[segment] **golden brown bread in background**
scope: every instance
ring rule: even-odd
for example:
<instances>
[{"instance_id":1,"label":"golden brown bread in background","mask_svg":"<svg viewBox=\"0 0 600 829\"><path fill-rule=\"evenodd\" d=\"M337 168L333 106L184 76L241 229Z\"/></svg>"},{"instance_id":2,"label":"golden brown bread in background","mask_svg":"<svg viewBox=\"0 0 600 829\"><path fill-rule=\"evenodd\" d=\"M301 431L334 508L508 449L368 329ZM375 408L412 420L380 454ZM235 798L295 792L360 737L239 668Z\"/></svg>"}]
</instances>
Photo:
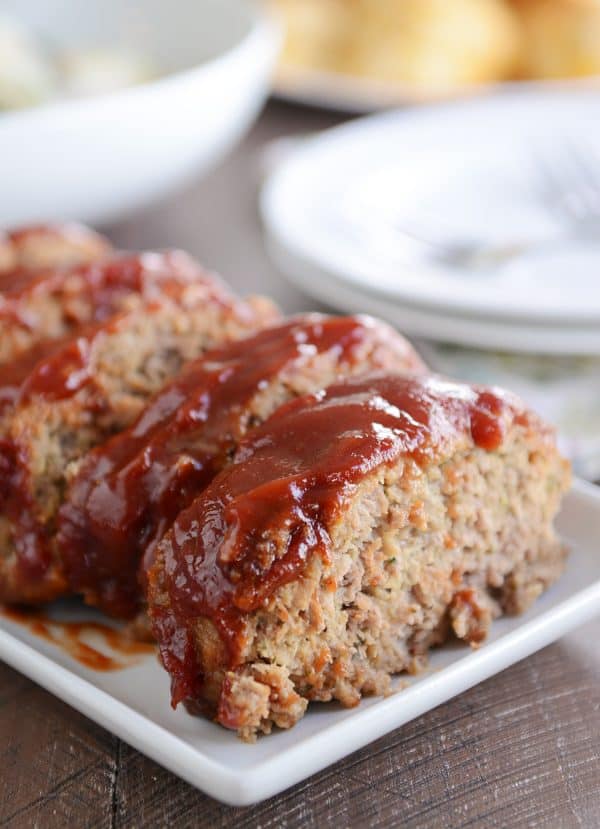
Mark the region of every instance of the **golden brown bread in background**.
<instances>
[{"instance_id":1,"label":"golden brown bread in background","mask_svg":"<svg viewBox=\"0 0 600 829\"><path fill-rule=\"evenodd\" d=\"M268 6L282 22L286 31L282 57L283 63L295 66L310 67L317 70L330 71L341 71L347 60L347 54L355 23L352 5L348 0L266 0Z\"/></svg>"},{"instance_id":2,"label":"golden brown bread in background","mask_svg":"<svg viewBox=\"0 0 600 829\"><path fill-rule=\"evenodd\" d=\"M384 0L356 0L356 15L362 22L356 26L351 54L346 71L367 77L435 94L448 92L454 88L505 79L514 74L519 52L519 29L514 13L500 0L405 0L395 3Z\"/></svg>"},{"instance_id":3,"label":"golden brown bread in background","mask_svg":"<svg viewBox=\"0 0 600 829\"><path fill-rule=\"evenodd\" d=\"M287 37L283 54L283 64L340 72L383 82L411 86L418 90L442 94L457 86L480 83L507 77L514 71L518 57L519 29L511 9L501 0L405 0L398 2L387 0L271 0L271 4L283 18L287 26Z\"/></svg>"},{"instance_id":4,"label":"golden brown bread in background","mask_svg":"<svg viewBox=\"0 0 600 829\"><path fill-rule=\"evenodd\" d=\"M350 77L368 79L424 98L447 94L471 86L516 78L535 79L556 79L600 74L600 0L267 0L268 5L282 18L287 30L282 59L282 67L341 73Z\"/></svg>"},{"instance_id":5,"label":"golden brown bread in background","mask_svg":"<svg viewBox=\"0 0 600 829\"><path fill-rule=\"evenodd\" d=\"M518 11L523 29L523 49L519 72L526 78L555 79L587 76L600 74L600 0L511 0Z\"/></svg>"}]
</instances>

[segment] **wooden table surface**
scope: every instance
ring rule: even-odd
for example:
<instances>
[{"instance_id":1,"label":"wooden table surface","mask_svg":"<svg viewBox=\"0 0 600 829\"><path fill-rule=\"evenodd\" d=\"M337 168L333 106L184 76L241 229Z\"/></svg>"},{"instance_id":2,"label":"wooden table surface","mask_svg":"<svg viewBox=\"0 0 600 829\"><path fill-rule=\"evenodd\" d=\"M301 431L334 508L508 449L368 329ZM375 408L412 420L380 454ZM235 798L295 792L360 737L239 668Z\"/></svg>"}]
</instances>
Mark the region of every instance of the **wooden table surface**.
<instances>
[{"instance_id":1,"label":"wooden table surface","mask_svg":"<svg viewBox=\"0 0 600 829\"><path fill-rule=\"evenodd\" d=\"M253 808L230 809L203 795L12 670L0 664L0 827L244 827L321 829L325 827L549 827L600 827L600 621L594 622L285 793ZM268 292L289 312L314 307L314 303L286 285L266 258L256 207L256 193L265 165L264 145L272 138L318 129L334 123L333 116L272 104L239 150L211 176L165 204L109 231L117 243L130 247L181 245L221 272L240 290Z\"/></svg>"}]
</instances>

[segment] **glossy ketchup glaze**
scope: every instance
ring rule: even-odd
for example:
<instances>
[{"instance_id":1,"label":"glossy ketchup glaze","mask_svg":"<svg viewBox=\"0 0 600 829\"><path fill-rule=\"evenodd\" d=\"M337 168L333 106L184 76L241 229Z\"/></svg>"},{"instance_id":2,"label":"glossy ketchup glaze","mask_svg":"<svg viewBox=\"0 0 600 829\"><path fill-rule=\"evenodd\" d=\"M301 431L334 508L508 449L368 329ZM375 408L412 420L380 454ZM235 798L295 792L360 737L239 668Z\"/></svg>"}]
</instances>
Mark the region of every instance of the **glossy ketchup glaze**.
<instances>
[{"instance_id":1,"label":"glossy ketchup glaze","mask_svg":"<svg viewBox=\"0 0 600 829\"><path fill-rule=\"evenodd\" d=\"M350 379L319 393L286 404L241 443L234 464L220 474L195 502L179 516L159 546L157 562L150 573L150 613L164 663L171 674L173 704L195 697L203 679L193 645L194 623L200 616L212 620L227 650L230 668L238 665L243 644L245 615L260 608L278 587L299 577L311 555L328 556L328 530L348 496L363 479L378 468L409 457L423 468L446 457L461 440L494 452L501 444L509 421L526 417L512 400L497 391L454 384L433 377L419 378L384 375L372 378Z\"/></svg>"},{"instance_id":2,"label":"glossy ketchup glaze","mask_svg":"<svg viewBox=\"0 0 600 829\"><path fill-rule=\"evenodd\" d=\"M0 510L16 530L12 538L15 561L11 574L10 585L5 578L1 587L3 600L12 602L17 594L24 601L36 603L38 589L50 598L63 593L64 585L62 578L57 578L56 570L53 566L54 558L47 534L35 516L35 505L30 490L26 465L22 463L18 447L9 438L0 438Z\"/></svg>"},{"instance_id":3,"label":"glossy ketchup glaze","mask_svg":"<svg viewBox=\"0 0 600 829\"><path fill-rule=\"evenodd\" d=\"M0 412L10 417L9 408L13 405L25 403L35 395L53 402L76 394L89 380L88 361L96 335L119 322L118 316L107 323L81 327L75 336L46 341L35 345L6 366L0 365ZM8 433L0 437L0 508L17 529L14 540L17 563L14 573L23 585L30 585L56 576L50 569L54 558L45 528L36 521L36 509L29 486L29 461L12 435Z\"/></svg>"},{"instance_id":4,"label":"glossy ketchup glaze","mask_svg":"<svg viewBox=\"0 0 600 829\"><path fill-rule=\"evenodd\" d=\"M125 318L125 314L112 317L109 322L81 327L73 336L65 337L60 347L55 348L51 347L45 357L37 362L21 384L16 402L25 403L35 398L42 398L47 401L63 400L73 396L90 381L90 360L96 342L106 334L116 329L121 319Z\"/></svg>"},{"instance_id":5,"label":"glossy ketchup glaze","mask_svg":"<svg viewBox=\"0 0 600 829\"><path fill-rule=\"evenodd\" d=\"M76 264L99 260L109 255L113 249L108 240L85 226L72 223L65 224L51 224L24 226L0 235L0 291L10 286L14 278L24 273L37 270L71 266Z\"/></svg>"},{"instance_id":6,"label":"glossy ketchup glaze","mask_svg":"<svg viewBox=\"0 0 600 829\"><path fill-rule=\"evenodd\" d=\"M57 621L49 616L43 611L28 609L1 607L0 612L5 618L24 627L36 636L58 647L82 665L95 671L106 672L122 670L138 663L144 656L154 653L156 649L154 645L131 638L128 633L99 622L74 622Z\"/></svg>"},{"instance_id":7,"label":"glossy ketchup glaze","mask_svg":"<svg viewBox=\"0 0 600 829\"><path fill-rule=\"evenodd\" d=\"M106 260L65 268L48 268L40 270L21 269L15 272L0 274L0 318L16 319L26 326L36 327L37 319L28 306L39 293L60 295L63 303L63 313L68 322L101 321L109 318L130 296L139 294L148 299L166 295L178 295L188 285L203 285L210 294L213 301L225 296L227 291L218 281L206 275L190 257L180 251L168 251L163 253L121 254ZM83 307L87 308L85 320L79 319Z\"/></svg>"},{"instance_id":8,"label":"glossy ketchup glaze","mask_svg":"<svg viewBox=\"0 0 600 829\"><path fill-rule=\"evenodd\" d=\"M62 338L60 348L54 348L48 341L48 352L44 358L35 364L21 385L18 400L24 402L35 397L42 397L48 401L65 399L74 395L90 381L90 358L93 353L95 345L107 336L117 333L122 322L126 328L131 312L123 311L119 313L112 313L107 320L79 326L69 335ZM158 311L169 299L176 292L172 290L162 290L162 295L144 300L143 309L145 314L149 315ZM207 285L205 301L221 303L222 299L217 288L214 293L211 286Z\"/></svg>"},{"instance_id":9,"label":"glossy ketchup glaze","mask_svg":"<svg viewBox=\"0 0 600 829\"><path fill-rule=\"evenodd\" d=\"M52 561L52 556L45 534L32 517L33 505L28 495L29 489L25 470L19 463L19 450L9 436L0 437L0 507L8 519L19 526L17 546L17 577L25 583L32 583L46 577ZM22 399L23 388L29 378L35 376L36 368L50 365L57 354L69 353L73 349L71 337L40 342L21 354L9 364L0 365L0 417L7 415L10 408ZM59 360L64 372L69 363Z\"/></svg>"},{"instance_id":10,"label":"glossy ketchup glaze","mask_svg":"<svg viewBox=\"0 0 600 829\"><path fill-rule=\"evenodd\" d=\"M58 341L47 340L40 346L36 345L16 358L13 367L0 364L0 404L5 412L13 404L25 404L33 398L49 401L63 400L76 394L92 382L91 359L96 352L96 344L119 327L122 321L127 325L128 311L110 314L107 320L75 326L71 334ZM64 588L60 568L55 567L56 558L47 527L36 518L39 511L31 493L29 460L21 445L9 435L0 439L0 505L15 528L13 538L16 561L13 586L2 585L2 595L9 600L21 590L32 602L47 589L56 597ZM192 284L194 303L230 307L232 300L218 282L201 275L196 264L184 254L172 252L130 257L87 269L89 287L100 273L99 284L105 284L105 277L111 282L143 289L146 282L157 288L156 297L152 298L153 291L149 289L143 303L144 313L152 313L178 291L182 292ZM96 399L90 394L88 409L92 414ZM101 295L96 295L94 301L101 302ZM115 268L113 276L107 276Z\"/></svg>"},{"instance_id":11,"label":"glossy ketchup glaze","mask_svg":"<svg viewBox=\"0 0 600 829\"><path fill-rule=\"evenodd\" d=\"M293 395L284 380L289 371L312 364L320 355L329 354L331 371L349 371L361 354L363 363L370 354L370 368L386 365L400 369L421 368L417 358L404 340L386 327L363 318L330 318L315 314L298 318L212 352L188 366L173 383L155 397L134 425L88 455L72 485L60 514L58 541L72 589L112 614L127 618L139 611L141 595L139 565L145 552L145 567L152 559L154 545L176 517L227 463L241 438L256 419L251 417L250 403L276 379L281 384L270 408Z\"/></svg>"},{"instance_id":12,"label":"glossy ketchup glaze","mask_svg":"<svg viewBox=\"0 0 600 829\"><path fill-rule=\"evenodd\" d=\"M74 350L78 350L77 343L97 329L93 326L82 326L69 335L58 338L43 340L20 354L8 364L0 364L0 415L20 399L22 389L28 379L35 375L36 366L50 365L57 354L68 354ZM69 372L69 360L60 372L63 377ZM42 375L50 373L47 369L42 369ZM77 364L81 367L81 360Z\"/></svg>"},{"instance_id":13,"label":"glossy ketchup glaze","mask_svg":"<svg viewBox=\"0 0 600 829\"><path fill-rule=\"evenodd\" d=\"M56 566L52 535L45 523L38 520L39 507L31 487L29 458L20 441L19 422L14 434L8 431L0 439L0 507L14 528L13 537L15 560L12 576L15 582L11 590L2 584L2 597L10 602L13 593L36 603L38 592L51 598L61 595L66 588L61 567ZM92 381L90 361L98 342L105 335L114 331L127 317L127 313L113 315L108 321L81 327L76 335L34 346L15 361L14 386L6 385L0 395L0 400L4 399L4 410L10 420L10 402L16 406L25 405L34 398L54 402L72 397ZM17 387L16 375L20 374L19 363L25 372L30 358L34 365ZM91 412L96 402L92 394L87 404ZM146 303L145 312L152 312L155 303ZM35 357L43 353L46 345L46 354L35 362Z\"/></svg>"}]
</instances>

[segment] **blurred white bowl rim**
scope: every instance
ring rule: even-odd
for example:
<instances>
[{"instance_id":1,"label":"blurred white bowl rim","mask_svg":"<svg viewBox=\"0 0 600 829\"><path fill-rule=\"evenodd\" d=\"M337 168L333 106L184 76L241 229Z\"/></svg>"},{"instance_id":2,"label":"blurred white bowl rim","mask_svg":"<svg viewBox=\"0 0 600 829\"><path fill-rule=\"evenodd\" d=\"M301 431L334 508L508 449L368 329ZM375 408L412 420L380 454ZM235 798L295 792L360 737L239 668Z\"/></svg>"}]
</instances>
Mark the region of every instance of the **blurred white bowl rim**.
<instances>
[{"instance_id":1,"label":"blurred white bowl rim","mask_svg":"<svg viewBox=\"0 0 600 829\"><path fill-rule=\"evenodd\" d=\"M356 119L298 144L272 171L262 192L261 207L269 241L285 274L307 291L342 308L342 296L351 304L368 301L410 333L485 347L506 347L577 353L600 353L600 291L597 278L600 250L596 237L578 238L557 202L582 190L580 166L600 171L600 142L596 125L600 116L600 96L592 90L544 91L521 90L462 101L397 111ZM522 242L522 253L484 271L436 261L427 245L410 244L412 228L418 237L449 242L473 241L483 248ZM585 175L586 198L592 188L592 173Z\"/></svg>"},{"instance_id":2,"label":"blurred white bowl rim","mask_svg":"<svg viewBox=\"0 0 600 829\"><path fill-rule=\"evenodd\" d=\"M139 50L145 49L166 73L154 81L96 97L56 101L30 109L0 113L0 181L2 185L0 224L6 226L30 222L71 219L98 224L111 222L161 198L191 177L206 171L226 154L249 127L267 97L280 42L280 30L251 0L170 0L86 0L85 9L75 0L0 0L0 10L22 20L50 42L65 45L130 43Z\"/></svg>"}]
</instances>

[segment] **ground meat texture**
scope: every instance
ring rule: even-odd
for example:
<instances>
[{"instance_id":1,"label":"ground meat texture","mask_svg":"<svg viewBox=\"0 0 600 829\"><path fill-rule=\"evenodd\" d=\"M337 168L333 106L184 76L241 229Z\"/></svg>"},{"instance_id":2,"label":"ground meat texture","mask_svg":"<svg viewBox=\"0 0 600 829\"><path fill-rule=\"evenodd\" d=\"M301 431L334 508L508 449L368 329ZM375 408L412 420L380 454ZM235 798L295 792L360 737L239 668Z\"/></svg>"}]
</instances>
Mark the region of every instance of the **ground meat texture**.
<instances>
[{"instance_id":1,"label":"ground meat texture","mask_svg":"<svg viewBox=\"0 0 600 829\"><path fill-rule=\"evenodd\" d=\"M73 340L71 335L37 343L30 348L17 355L8 363L0 364L0 422L10 407L14 405L19 397L21 387L38 363L49 359ZM89 326L80 328L79 335L83 337L95 331L95 326Z\"/></svg>"},{"instance_id":2,"label":"ground meat texture","mask_svg":"<svg viewBox=\"0 0 600 829\"><path fill-rule=\"evenodd\" d=\"M553 529L553 520L569 481L569 468L556 449L553 432L513 397L497 389L451 383L440 378L382 375L348 380L286 404L241 443L235 459L179 517L158 546L155 563L149 573L149 612L163 663L171 675L173 705L183 701L194 711L201 709L248 740L276 725L287 728L301 717L309 700L338 700L345 706L357 705L362 694L386 693L393 673L417 670L429 649L452 635L478 646L493 618L503 612L520 612L561 573L565 552Z\"/></svg>"},{"instance_id":3,"label":"ground meat texture","mask_svg":"<svg viewBox=\"0 0 600 829\"><path fill-rule=\"evenodd\" d=\"M35 603L49 600L65 592L66 582L52 541L55 531L57 511L64 497L67 465L133 421L149 398L179 371L183 363L220 343L241 337L272 321L276 313L271 303L227 300L208 283L194 282L182 288L176 300L168 296L119 315L72 340L35 366L20 387L13 406L6 410L0 424L0 601Z\"/></svg>"},{"instance_id":4,"label":"ground meat texture","mask_svg":"<svg viewBox=\"0 0 600 829\"><path fill-rule=\"evenodd\" d=\"M103 259L111 253L112 247L107 239L87 227L78 224L70 223L55 225L39 225L20 228L0 235L0 292L9 286L17 272L70 266Z\"/></svg>"},{"instance_id":5,"label":"ground meat texture","mask_svg":"<svg viewBox=\"0 0 600 829\"><path fill-rule=\"evenodd\" d=\"M315 314L298 317L211 352L189 365L151 401L132 426L85 456L74 472L60 515L57 540L71 589L113 615L131 619L143 605L144 572L157 542L177 516L230 460L240 440L251 428L263 422L284 401L323 387L342 377L377 370L423 373L425 367L408 342L385 324L366 317L337 318Z\"/></svg>"},{"instance_id":6,"label":"ground meat texture","mask_svg":"<svg viewBox=\"0 0 600 829\"><path fill-rule=\"evenodd\" d=\"M0 364L12 361L29 349L54 339L73 336L91 323L102 322L117 312L129 309L165 295L179 295L183 287L199 283L210 285L213 293L228 301L231 295L225 286L215 277L206 273L192 258L179 251L168 251L163 253L121 254L99 261L68 268L53 267L40 270L22 270L0 278Z\"/></svg>"},{"instance_id":7,"label":"ground meat texture","mask_svg":"<svg viewBox=\"0 0 600 829\"><path fill-rule=\"evenodd\" d=\"M21 385L38 362L51 356L76 337L84 337L96 330L97 325L121 310L130 310L166 296L178 303L196 303L196 296L209 296L211 302L221 302L225 308L238 302L218 277L208 274L186 254L179 251L160 253L147 252L142 254L116 256L109 260L81 268L21 274L20 281L12 280L11 289L0 296L0 416L16 399ZM273 304L259 298L250 298L249 305L252 309L251 314L266 318L275 317Z\"/></svg>"}]
</instances>

